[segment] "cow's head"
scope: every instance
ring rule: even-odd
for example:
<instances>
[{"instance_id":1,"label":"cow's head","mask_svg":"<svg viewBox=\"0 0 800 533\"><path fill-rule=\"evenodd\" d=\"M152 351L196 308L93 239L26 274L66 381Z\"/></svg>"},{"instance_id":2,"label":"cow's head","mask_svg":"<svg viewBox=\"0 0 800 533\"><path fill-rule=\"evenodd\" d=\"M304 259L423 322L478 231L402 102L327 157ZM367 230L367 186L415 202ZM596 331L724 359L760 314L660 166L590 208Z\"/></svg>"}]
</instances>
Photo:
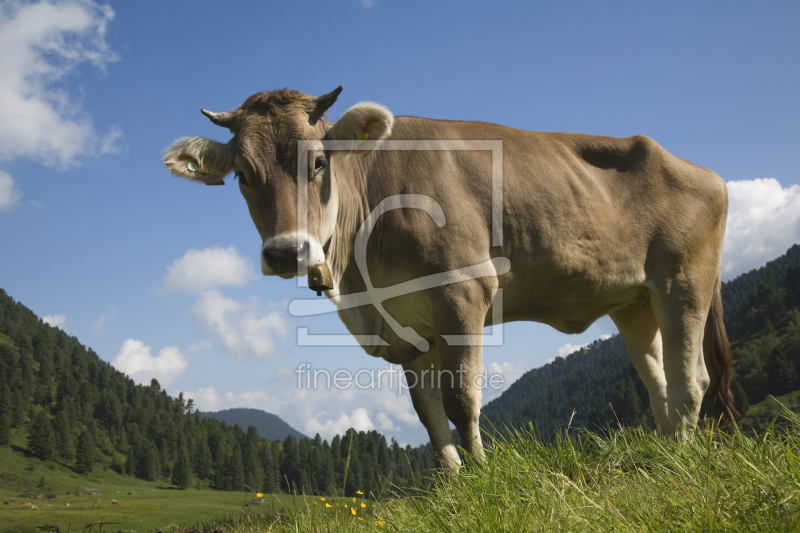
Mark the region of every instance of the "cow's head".
<instances>
[{"instance_id":1,"label":"cow's head","mask_svg":"<svg viewBox=\"0 0 800 533\"><path fill-rule=\"evenodd\" d=\"M324 264L332 236L335 230L339 205L339 191L330 159L336 152L323 150L321 143L309 152L308 160L298 166L298 141L333 140L352 142L352 151L365 155L374 148L375 144L390 134L394 116L385 107L365 101L352 107L334 124L320 119L336 100L342 90L341 86L330 93L315 98L296 91L284 90L258 93L250 97L236 110L222 113L201 110L214 124L228 128L234 135L225 145L202 137L185 137L178 140L165 152L163 160L172 174L209 185L222 185L224 176L232 172L238 177L239 187L262 240L261 265L263 274L288 278ZM308 223L305 231L300 231L298 211L298 172L305 172L307 176L307 201Z\"/></svg>"}]
</instances>

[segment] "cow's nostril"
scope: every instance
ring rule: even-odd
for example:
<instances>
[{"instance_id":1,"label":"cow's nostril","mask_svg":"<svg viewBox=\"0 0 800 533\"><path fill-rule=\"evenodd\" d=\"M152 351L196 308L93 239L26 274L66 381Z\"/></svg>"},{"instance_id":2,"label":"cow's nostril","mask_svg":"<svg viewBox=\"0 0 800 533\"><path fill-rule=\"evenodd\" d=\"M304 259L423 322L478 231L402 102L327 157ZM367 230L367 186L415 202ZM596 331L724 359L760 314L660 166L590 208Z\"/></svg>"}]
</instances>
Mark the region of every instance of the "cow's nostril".
<instances>
[{"instance_id":1,"label":"cow's nostril","mask_svg":"<svg viewBox=\"0 0 800 533\"><path fill-rule=\"evenodd\" d=\"M281 275L296 272L298 261L297 249L293 247L268 247L263 250L262 254L267 265L276 274Z\"/></svg>"}]
</instances>

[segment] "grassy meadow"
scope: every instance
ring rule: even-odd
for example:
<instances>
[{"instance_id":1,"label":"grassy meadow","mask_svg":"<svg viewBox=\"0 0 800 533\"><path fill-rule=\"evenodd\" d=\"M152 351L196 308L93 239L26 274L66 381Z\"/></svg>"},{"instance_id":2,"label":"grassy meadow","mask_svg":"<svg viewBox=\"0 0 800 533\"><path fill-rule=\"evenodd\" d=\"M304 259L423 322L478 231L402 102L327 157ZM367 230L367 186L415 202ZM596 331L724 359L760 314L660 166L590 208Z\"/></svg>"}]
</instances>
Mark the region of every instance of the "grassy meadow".
<instances>
[{"instance_id":1,"label":"grassy meadow","mask_svg":"<svg viewBox=\"0 0 800 533\"><path fill-rule=\"evenodd\" d=\"M229 492L206 490L177 490L162 482L149 482L118 474L112 470L98 467L88 476L79 475L55 463L41 461L14 451L14 441L11 446L0 446L0 519L0 532L39 533L42 527L56 526L61 533L100 531L99 523L104 523L102 532L129 531L141 532L172 531L180 525L224 514L229 515L242 512L246 498L256 497L253 493ZM286 495L264 495L264 509L290 508L295 503ZM39 495L55 494L58 502L21 496L24 494ZM83 492L88 488L100 490L100 495L74 495L78 491ZM41 506L38 511L25 506L26 502ZM112 506L111 499L122 500L122 506ZM101 500L99 507L92 507L97 498Z\"/></svg>"},{"instance_id":2,"label":"grassy meadow","mask_svg":"<svg viewBox=\"0 0 800 533\"><path fill-rule=\"evenodd\" d=\"M519 432L488 442L488 460L485 466L470 464L455 475L439 477L430 492L376 502L341 499L329 507L319 498L302 501L292 509L277 514L252 511L193 523L194 528L203 531L219 529L232 533L403 531L424 532L540 532L627 531L637 532L694 531L788 532L800 530L800 417L786 410L786 423L779 432L768 429L758 436L706 426L694 431L686 442L665 439L644 429L621 429L603 435L572 431L548 446L530 432Z\"/></svg>"},{"instance_id":3,"label":"grassy meadow","mask_svg":"<svg viewBox=\"0 0 800 533\"><path fill-rule=\"evenodd\" d=\"M761 433L701 426L684 442L662 438L647 429L621 429L599 434L579 430L566 432L553 444L545 444L531 431L519 431L487 442L487 464L469 464L457 473L436 477L432 490L410 494L389 486L383 495L362 494L355 498L264 495L264 506L244 506L244 501L255 494L202 490L176 491L163 484L143 482L98 468L88 479L52 463L43 463L0 446L0 499L12 501L0 508L0 532L34 533L55 524L59 531L99 531L99 523L104 521L103 531L169 532L184 528L183 533L218 530L233 533L405 531L435 532L732 531L787 532L800 530L800 416L784 408L781 424L770 425ZM59 502L19 498L22 491L57 493ZM66 492L90 488L101 489L102 496L66 496ZM27 500L42 506L37 512L22 506ZM123 499L123 507L111 507L111 499ZM30 487L43 477L46 487ZM91 507L96 498L102 499L99 508Z\"/></svg>"}]
</instances>

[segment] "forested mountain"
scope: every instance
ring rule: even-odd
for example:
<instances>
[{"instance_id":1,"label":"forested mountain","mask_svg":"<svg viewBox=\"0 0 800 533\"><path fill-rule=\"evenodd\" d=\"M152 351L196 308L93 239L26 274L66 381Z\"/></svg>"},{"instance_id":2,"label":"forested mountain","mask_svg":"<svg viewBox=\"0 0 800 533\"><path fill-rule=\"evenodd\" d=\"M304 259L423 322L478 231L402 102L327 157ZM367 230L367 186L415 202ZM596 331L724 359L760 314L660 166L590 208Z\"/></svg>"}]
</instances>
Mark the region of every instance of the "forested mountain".
<instances>
[{"instance_id":1,"label":"forested mountain","mask_svg":"<svg viewBox=\"0 0 800 533\"><path fill-rule=\"evenodd\" d=\"M237 424L243 428L247 428L251 426L255 427L261 437L271 440L283 440L290 435L293 435L297 440L309 438L293 428L278 416L258 409L248 408L232 408L215 412L200 412L202 418L210 417L218 420L223 421L229 425Z\"/></svg>"},{"instance_id":2,"label":"forested mountain","mask_svg":"<svg viewBox=\"0 0 800 533\"><path fill-rule=\"evenodd\" d=\"M27 447L13 447L18 452L33 455L45 461L57 461L82 474L105 467L146 480L163 479L183 488L194 486L228 490L244 490L245 485L260 492L296 491L309 494L341 492L346 477L345 493L353 496L357 490L377 494L387 482L408 487L434 465L430 446L402 447L377 432L349 432L344 436L335 436L330 443L318 437L298 439L291 434L282 441L262 439L255 427L244 428L200 415L188 400L170 397L154 379L149 386L140 386L61 330L47 325L0 289L0 445L27 438Z\"/></svg>"},{"instance_id":3,"label":"forested mountain","mask_svg":"<svg viewBox=\"0 0 800 533\"><path fill-rule=\"evenodd\" d=\"M489 430L532 425L544 439L552 439L558 429L566 426L595 428L607 424L639 425L654 426L646 389L636 373L620 335L595 343L586 348L526 373L505 392L482 409L482 425ZM722 285L722 293L726 324L733 351L734 370L732 387L737 410L743 413L749 405L759 402L769 394L777 396L800 389L800 245L794 245L783 256Z\"/></svg>"}]
</instances>

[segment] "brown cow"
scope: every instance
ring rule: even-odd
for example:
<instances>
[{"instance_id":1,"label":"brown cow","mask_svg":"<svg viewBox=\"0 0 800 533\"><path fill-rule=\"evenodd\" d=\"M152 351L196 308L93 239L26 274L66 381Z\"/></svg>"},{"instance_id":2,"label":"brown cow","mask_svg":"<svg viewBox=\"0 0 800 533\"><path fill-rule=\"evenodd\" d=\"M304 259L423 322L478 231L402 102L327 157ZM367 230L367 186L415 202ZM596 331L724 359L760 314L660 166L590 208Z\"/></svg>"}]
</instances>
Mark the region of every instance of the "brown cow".
<instances>
[{"instance_id":1,"label":"brown cow","mask_svg":"<svg viewBox=\"0 0 800 533\"><path fill-rule=\"evenodd\" d=\"M403 365L410 384L434 366L440 373L439 383L410 387L413 404L429 434L440 465L459 465L447 419L456 426L465 449L482 459L479 419L482 393L475 380L481 370L483 327L497 321L531 320L546 323L565 333L580 333L601 316L611 315L649 392L653 415L664 434L696 424L703 395L710 383L715 412L726 419L734 410L730 390L730 350L722 321L720 261L727 211L726 183L713 172L672 155L648 137L613 138L581 134L530 132L487 123L447 121L393 116L385 107L367 102L352 106L335 124L321 119L341 92L341 88L317 98L289 90L253 94L234 112L203 112L211 121L234 134L226 145L198 137L179 138L162 158L171 173L205 184L221 185L226 174L234 172L261 239L261 272L286 278L311 273L311 289L322 290L339 306L339 316L369 354Z\"/></svg>"},{"instance_id":2,"label":"brown cow","mask_svg":"<svg viewBox=\"0 0 800 533\"><path fill-rule=\"evenodd\" d=\"M92 507L98 507L101 503L101 499L97 499L94 503Z\"/></svg>"},{"instance_id":3,"label":"brown cow","mask_svg":"<svg viewBox=\"0 0 800 533\"><path fill-rule=\"evenodd\" d=\"M40 510L40 505L30 505L31 510Z\"/></svg>"},{"instance_id":4,"label":"brown cow","mask_svg":"<svg viewBox=\"0 0 800 533\"><path fill-rule=\"evenodd\" d=\"M122 501L113 499L111 502L112 507L115 506L122 506Z\"/></svg>"}]
</instances>

